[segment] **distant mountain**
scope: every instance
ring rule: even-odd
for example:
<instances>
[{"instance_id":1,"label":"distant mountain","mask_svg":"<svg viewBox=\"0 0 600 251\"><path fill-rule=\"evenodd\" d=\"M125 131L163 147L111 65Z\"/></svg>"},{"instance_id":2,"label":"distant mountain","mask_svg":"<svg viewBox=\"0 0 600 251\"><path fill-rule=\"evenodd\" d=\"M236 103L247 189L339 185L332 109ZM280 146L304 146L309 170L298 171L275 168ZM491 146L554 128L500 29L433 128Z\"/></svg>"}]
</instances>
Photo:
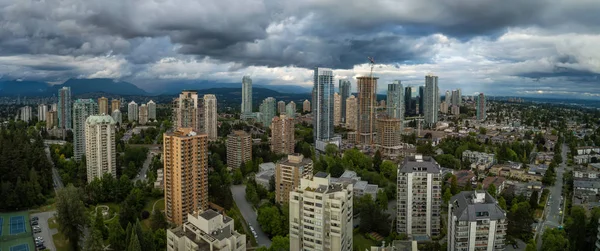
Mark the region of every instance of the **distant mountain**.
<instances>
[{"instance_id":1,"label":"distant mountain","mask_svg":"<svg viewBox=\"0 0 600 251\"><path fill-rule=\"evenodd\" d=\"M77 95L86 93L90 93L101 92L120 95L147 95L148 93L135 85L127 82L112 80L114 79L100 78L93 79L71 79L60 85L56 85L52 87L56 91L63 87L71 87L71 91L73 95Z\"/></svg>"},{"instance_id":2,"label":"distant mountain","mask_svg":"<svg viewBox=\"0 0 600 251\"><path fill-rule=\"evenodd\" d=\"M226 83L210 81L175 81L177 82L172 82L161 84L154 93L158 95L173 95L179 93L183 90L197 90L197 91L209 89L220 88L241 88L241 83ZM266 85L254 84L252 88L263 88L272 90L283 93L307 93L312 92L310 88L301 86L293 85Z\"/></svg>"},{"instance_id":3,"label":"distant mountain","mask_svg":"<svg viewBox=\"0 0 600 251\"><path fill-rule=\"evenodd\" d=\"M9 81L0 81L0 96L19 96L17 95L25 96L29 96L27 95L33 96L44 95L47 91L50 86L49 84L42 82L32 81L28 81L13 80Z\"/></svg>"}]
</instances>

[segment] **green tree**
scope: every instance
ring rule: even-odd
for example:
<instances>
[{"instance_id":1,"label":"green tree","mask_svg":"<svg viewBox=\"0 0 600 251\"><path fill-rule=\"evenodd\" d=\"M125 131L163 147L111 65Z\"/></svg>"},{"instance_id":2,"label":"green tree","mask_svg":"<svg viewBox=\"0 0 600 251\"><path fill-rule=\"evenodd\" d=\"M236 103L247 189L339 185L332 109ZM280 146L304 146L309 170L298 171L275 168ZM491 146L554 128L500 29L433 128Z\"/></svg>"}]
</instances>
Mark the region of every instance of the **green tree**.
<instances>
[{"instance_id":1,"label":"green tree","mask_svg":"<svg viewBox=\"0 0 600 251\"><path fill-rule=\"evenodd\" d=\"M243 175L240 169L241 168L236 168L233 175L233 183L237 185L242 184L243 180Z\"/></svg>"},{"instance_id":2,"label":"green tree","mask_svg":"<svg viewBox=\"0 0 600 251\"><path fill-rule=\"evenodd\" d=\"M455 175L452 175L451 180L451 187L450 187L452 195L455 195L459 193L460 191L458 186L457 179Z\"/></svg>"},{"instance_id":3,"label":"green tree","mask_svg":"<svg viewBox=\"0 0 600 251\"><path fill-rule=\"evenodd\" d=\"M329 173L330 173L332 177L339 177L343 174L345 170L339 158L335 158L331 163L332 164L328 164L329 169Z\"/></svg>"},{"instance_id":4,"label":"green tree","mask_svg":"<svg viewBox=\"0 0 600 251\"><path fill-rule=\"evenodd\" d=\"M84 251L103 251L104 249L104 245L103 241L102 234L99 230L95 229L93 229L89 235L87 237L84 244Z\"/></svg>"},{"instance_id":5,"label":"green tree","mask_svg":"<svg viewBox=\"0 0 600 251\"><path fill-rule=\"evenodd\" d=\"M355 207L358 212L360 212L360 222L359 227L360 231L364 233L375 232L382 234L388 234L390 230L389 218L389 217L375 202L369 194L367 194L360 197L357 201Z\"/></svg>"},{"instance_id":6,"label":"green tree","mask_svg":"<svg viewBox=\"0 0 600 251\"><path fill-rule=\"evenodd\" d=\"M496 186L494 184L490 184L488 187L487 191L491 196L496 197Z\"/></svg>"},{"instance_id":7,"label":"green tree","mask_svg":"<svg viewBox=\"0 0 600 251\"><path fill-rule=\"evenodd\" d=\"M396 181L397 177L397 164L396 166L393 162L385 160L382 163L380 166L380 172L383 176L392 181Z\"/></svg>"},{"instance_id":8,"label":"green tree","mask_svg":"<svg viewBox=\"0 0 600 251\"><path fill-rule=\"evenodd\" d=\"M386 194L385 191L381 190L380 189L377 193L377 198L376 200L378 204L382 210L386 210L388 207L388 199Z\"/></svg>"},{"instance_id":9,"label":"green tree","mask_svg":"<svg viewBox=\"0 0 600 251\"><path fill-rule=\"evenodd\" d=\"M567 238L564 230L559 230L555 228L551 228L544 231L542 238L542 250L547 251L560 251L569 250L569 242Z\"/></svg>"},{"instance_id":10,"label":"green tree","mask_svg":"<svg viewBox=\"0 0 600 251\"><path fill-rule=\"evenodd\" d=\"M142 249L136 232L133 228L131 235L131 239L127 247L127 251L141 251Z\"/></svg>"},{"instance_id":11,"label":"green tree","mask_svg":"<svg viewBox=\"0 0 600 251\"><path fill-rule=\"evenodd\" d=\"M537 251L536 244L534 240L532 238L527 244L525 250L526 251Z\"/></svg>"},{"instance_id":12,"label":"green tree","mask_svg":"<svg viewBox=\"0 0 600 251\"><path fill-rule=\"evenodd\" d=\"M382 156L380 151L378 150L377 150L373 158L373 167L376 172L378 172L380 171L380 167L382 163Z\"/></svg>"},{"instance_id":13,"label":"green tree","mask_svg":"<svg viewBox=\"0 0 600 251\"><path fill-rule=\"evenodd\" d=\"M127 197L120 207L119 220L122 226L126 226L128 223L135 222L138 217L143 206L139 198L138 192L132 191Z\"/></svg>"},{"instance_id":14,"label":"green tree","mask_svg":"<svg viewBox=\"0 0 600 251\"><path fill-rule=\"evenodd\" d=\"M79 241L83 233L83 230L88 223L88 217L83 201L83 197L77 188L70 184L68 186L57 191L56 200L56 220L59 225L59 231L66 237L74 250L79 250Z\"/></svg>"},{"instance_id":15,"label":"green tree","mask_svg":"<svg viewBox=\"0 0 600 251\"><path fill-rule=\"evenodd\" d=\"M278 235L273 238L272 241L271 248L270 246L269 251L285 251L290 250L290 244L289 237L287 236L283 237Z\"/></svg>"},{"instance_id":16,"label":"green tree","mask_svg":"<svg viewBox=\"0 0 600 251\"><path fill-rule=\"evenodd\" d=\"M264 232L270 236L283 235L284 231L282 222L285 218L281 214L276 206L268 205L262 205L258 210L258 215L257 220L261 227Z\"/></svg>"},{"instance_id":17,"label":"green tree","mask_svg":"<svg viewBox=\"0 0 600 251\"><path fill-rule=\"evenodd\" d=\"M108 229L107 229L105 224L104 223L104 219L102 215L101 210L96 209L96 213L93 225L93 228L101 233L102 239L105 239L107 236L108 238Z\"/></svg>"},{"instance_id":18,"label":"green tree","mask_svg":"<svg viewBox=\"0 0 600 251\"><path fill-rule=\"evenodd\" d=\"M453 156L455 155L449 154L443 154L435 157L435 159L441 167L449 168L457 170L460 169L460 161Z\"/></svg>"},{"instance_id":19,"label":"green tree","mask_svg":"<svg viewBox=\"0 0 600 251\"><path fill-rule=\"evenodd\" d=\"M566 228L568 235L569 242L572 250L585 250L587 233L586 232L586 228L587 222L585 209L580 206L575 206L571 208L570 216L567 220L566 224Z\"/></svg>"},{"instance_id":20,"label":"green tree","mask_svg":"<svg viewBox=\"0 0 600 251\"><path fill-rule=\"evenodd\" d=\"M498 200L498 203L501 208L505 210L507 209L507 206L506 201L503 196L500 196Z\"/></svg>"},{"instance_id":21,"label":"green tree","mask_svg":"<svg viewBox=\"0 0 600 251\"><path fill-rule=\"evenodd\" d=\"M110 229L108 239L108 243L112 246L110 246L112 250L124 250L126 247L126 234L120 223L117 221L112 221L110 224Z\"/></svg>"},{"instance_id":22,"label":"green tree","mask_svg":"<svg viewBox=\"0 0 600 251\"><path fill-rule=\"evenodd\" d=\"M325 151L326 155L331 156L336 156L339 151L337 145L333 144L328 144L327 146L326 144Z\"/></svg>"},{"instance_id":23,"label":"green tree","mask_svg":"<svg viewBox=\"0 0 600 251\"><path fill-rule=\"evenodd\" d=\"M443 200L445 205L447 205L452 196L452 194L450 188L446 188L443 195Z\"/></svg>"},{"instance_id":24,"label":"green tree","mask_svg":"<svg viewBox=\"0 0 600 251\"><path fill-rule=\"evenodd\" d=\"M154 242L157 250L165 250L166 248L166 241L167 237L165 229L157 229L154 233Z\"/></svg>"},{"instance_id":25,"label":"green tree","mask_svg":"<svg viewBox=\"0 0 600 251\"><path fill-rule=\"evenodd\" d=\"M165 229L168 227L168 223L166 220L166 218L162 212L157 208L155 208L150 218L150 225L152 230L155 231L159 229Z\"/></svg>"},{"instance_id":26,"label":"green tree","mask_svg":"<svg viewBox=\"0 0 600 251\"><path fill-rule=\"evenodd\" d=\"M530 239L532 236L531 230L531 226L533 223L533 212L528 202L521 202L517 204L514 202L508 215L508 234L515 237L523 239Z\"/></svg>"},{"instance_id":27,"label":"green tree","mask_svg":"<svg viewBox=\"0 0 600 251\"><path fill-rule=\"evenodd\" d=\"M589 223L587 228L587 232L591 234L591 239L590 243L592 244L596 243L597 239L598 229L598 221L600 218L600 207L595 207L591 210L590 215L591 215Z\"/></svg>"},{"instance_id":28,"label":"green tree","mask_svg":"<svg viewBox=\"0 0 600 251\"><path fill-rule=\"evenodd\" d=\"M534 190L531 195L529 201L529 205L530 203L531 208L535 210L538 206L538 197L539 199L538 191L536 190Z\"/></svg>"}]
</instances>

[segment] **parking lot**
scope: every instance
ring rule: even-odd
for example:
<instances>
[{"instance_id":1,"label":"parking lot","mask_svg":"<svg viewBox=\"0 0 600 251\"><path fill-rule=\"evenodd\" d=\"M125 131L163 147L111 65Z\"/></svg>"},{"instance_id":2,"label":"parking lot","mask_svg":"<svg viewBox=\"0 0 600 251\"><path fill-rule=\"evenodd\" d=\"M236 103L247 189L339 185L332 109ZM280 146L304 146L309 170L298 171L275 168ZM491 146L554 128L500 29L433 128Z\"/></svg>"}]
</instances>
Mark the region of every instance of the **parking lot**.
<instances>
[{"instance_id":1,"label":"parking lot","mask_svg":"<svg viewBox=\"0 0 600 251\"><path fill-rule=\"evenodd\" d=\"M44 245L47 249L52 251L56 251L52 238L52 235L57 233L57 229L50 229L48 225L48 219L53 217L55 212L56 211L51 211L53 212L46 212L34 214L31 214L31 218L36 217L38 217L38 225L41 230L41 232L37 233L34 232L34 239L39 238L37 237L42 237L44 241Z\"/></svg>"}]
</instances>

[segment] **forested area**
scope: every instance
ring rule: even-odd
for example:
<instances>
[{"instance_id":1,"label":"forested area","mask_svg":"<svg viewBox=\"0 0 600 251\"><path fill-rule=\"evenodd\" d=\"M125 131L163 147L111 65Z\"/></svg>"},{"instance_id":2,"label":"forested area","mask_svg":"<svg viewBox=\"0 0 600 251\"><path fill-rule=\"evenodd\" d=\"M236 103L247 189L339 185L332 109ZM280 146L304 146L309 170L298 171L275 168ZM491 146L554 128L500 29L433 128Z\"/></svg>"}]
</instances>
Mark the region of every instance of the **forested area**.
<instances>
[{"instance_id":1,"label":"forested area","mask_svg":"<svg viewBox=\"0 0 600 251\"><path fill-rule=\"evenodd\" d=\"M0 210L6 211L21 210L37 206L42 204L46 201L46 197L53 192L52 172L51 169L52 166L45 153L42 137L38 134L29 130L24 122L15 122L11 121L0 129L0 196L2 203L0 203Z\"/></svg>"}]
</instances>

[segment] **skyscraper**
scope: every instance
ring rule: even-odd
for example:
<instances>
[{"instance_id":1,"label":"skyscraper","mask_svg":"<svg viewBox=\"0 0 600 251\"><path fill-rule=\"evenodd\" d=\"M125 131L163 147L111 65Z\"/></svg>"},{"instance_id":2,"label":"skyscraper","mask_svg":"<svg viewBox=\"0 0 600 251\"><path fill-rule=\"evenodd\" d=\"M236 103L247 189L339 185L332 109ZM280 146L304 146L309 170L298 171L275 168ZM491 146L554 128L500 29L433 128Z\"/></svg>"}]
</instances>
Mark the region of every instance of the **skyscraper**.
<instances>
[{"instance_id":1,"label":"skyscraper","mask_svg":"<svg viewBox=\"0 0 600 251\"><path fill-rule=\"evenodd\" d=\"M405 112L404 110L405 106L404 101L404 89L402 85L400 80L395 80L394 83L388 85L387 100L387 109L388 117L393 118L397 118L403 121Z\"/></svg>"},{"instance_id":2,"label":"skyscraper","mask_svg":"<svg viewBox=\"0 0 600 251\"><path fill-rule=\"evenodd\" d=\"M203 100L204 98L205 117L204 122L205 120L205 131L208 136L208 140L212 141L216 140L218 136L217 133L217 116L218 118L217 109L217 100L214 94L205 94Z\"/></svg>"},{"instance_id":3,"label":"skyscraper","mask_svg":"<svg viewBox=\"0 0 600 251\"><path fill-rule=\"evenodd\" d=\"M41 121L46 121L46 115L48 111L48 106L45 104L39 104L38 107L38 111L37 109L38 115L38 120Z\"/></svg>"},{"instance_id":4,"label":"skyscraper","mask_svg":"<svg viewBox=\"0 0 600 251\"><path fill-rule=\"evenodd\" d=\"M49 130L54 128L58 123L58 115L57 111L53 110L54 111L48 111L46 115L46 129Z\"/></svg>"},{"instance_id":5,"label":"skyscraper","mask_svg":"<svg viewBox=\"0 0 600 251\"><path fill-rule=\"evenodd\" d=\"M484 93L480 93L480 94L476 96L476 106L477 104L476 111L476 116L477 120L481 121L485 120L487 116L486 107L486 99L484 95Z\"/></svg>"},{"instance_id":6,"label":"skyscraper","mask_svg":"<svg viewBox=\"0 0 600 251\"><path fill-rule=\"evenodd\" d=\"M275 172L275 201L280 204L287 204L289 201L289 194L296 188L300 186L301 179L310 179L313 175L313 162L310 158L306 158L301 154L295 153L297 154L289 154L287 158L281 160L276 163Z\"/></svg>"},{"instance_id":7,"label":"skyscraper","mask_svg":"<svg viewBox=\"0 0 600 251\"><path fill-rule=\"evenodd\" d=\"M460 102L459 101L460 97L459 94L460 90L458 89L452 91L451 102L449 104L450 108L452 106L460 106Z\"/></svg>"},{"instance_id":8,"label":"skyscraper","mask_svg":"<svg viewBox=\"0 0 600 251\"><path fill-rule=\"evenodd\" d=\"M341 95L337 94L339 93L334 93L334 113L333 117L334 121L334 126L338 126L341 122Z\"/></svg>"},{"instance_id":9,"label":"skyscraper","mask_svg":"<svg viewBox=\"0 0 600 251\"><path fill-rule=\"evenodd\" d=\"M426 124L431 125L435 125L438 121L439 97L438 80L438 76L428 75L425 78L425 88L423 109L424 113L424 120Z\"/></svg>"},{"instance_id":10,"label":"skyscraper","mask_svg":"<svg viewBox=\"0 0 600 251\"><path fill-rule=\"evenodd\" d=\"M346 123L346 100L350 97L351 93L351 82L348 80L339 80L339 90L341 97L341 121L342 123Z\"/></svg>"},{"instance_id":11,"label":"skyscraper","mask_svg":"<svg viewBox=\"0 0 600 251\"><path fill-rule=\"evenodd\" d=\"M424 103L426 94L425 93L425 86L419 86L419 91L418 89L419 95L418 102L418 114L424 115L424 110L426 105Z\"/></svg>"},{"instance_id":12,"label":"skyscraper","mask_svg":"<svg viewBox=\"0 0 600 251\"><path fill-rule=\"evenodd\" d=\"M112 99L111 102L111 111L120 110L121 105L121 101L118 99Z\"/></svg>"},{"instance_id":13,"label":"skyscraper","mask_svg":"<svg viewBox=\"0 0 600 251\"><path fill-rule=\"evenodd\" d=\"M312 96L312 107L314 139L315 141L327 141L333 137L334 129L334 86L333 81L334 79L332 70L327 68L315 68L314 73L314 78Z\"/></svg>"},{"instance_id":14,"label":"skyscraper","mask_svg":"<svg viewBox=\"0 0 600 251\"><path fill-rule=\"evenodd\" d=\"M447 104L449 104L451 100L451 95L449 90L446 90L445 94L444 101L446 101Z\"/></svg>"},{"instance_id":15,"label":"skyscraper","mask_svg":"<svg viewBox=\"0 0 600 251\"><path fill-rule=\"evenodd\" d=\"M196 211L208 209L208 136L205 134L198 134L190 128L178 128L176 131L164 133L163 140L164 178L165 215L168 221L180 225L187 221L187 215Z\"/></svg>"},{"instance_id":16,"label":"skyscraper","mask_svg":"<svg viewBox=\"0 0 600 251\"><path fill-rule=\"evenodd\" d=\"M104 97L102 97L98 99L98 107L99 109L98 114L103 114L110 115L111 110L109 110L109 107L108 98Z\"/></svg>"},{"instance_id":17,"label":"skyscraper","mask_svg":"<svg viewBox=\"0 0 600 251\"><path fill-rule=\"evenodd\" d=\"M366 76L364 77L357 77L358 103L358 125L357 144L374 144L374 134L376 129L375 120L376 101L377 79L379 78Z\"/></svg>"},{"instance_id":18,"label":"skyscraper","mask_svg":"<svg viewBox=\"0 0 600 251\"><path fill-rule=\"evenodd\" d=\"M378 143L377 148L383 156L390 157L398 157L400 153L401 149L402 142L401 137L402 120L399 118L378 118L377 123L377 133Z\"/></svg>"},{"instance_id":19,"label":"skyscraper","mask_svg":"<svg viewBox=\"0 0 600 251\"><path fill-rule=\"evenodd\" d=\"M87 178L88 183L92 182L96 177L101 178L106 172L116 178L116 162L115 133L116 135L115 122L110 115L93 115L88 117L85 123L85 152L86 156Z\"/></svg>"},{"instance_id":20,"label":"skyscraper","mask_svg":"<svg viewBox=\"0 0 600 251\"><path fill-rule=\"evenodd\" d=\"M346 128L350 130L355 131L357 130L358 122L358 105L356 97L352 95L347 99L346 100L346 122L345 124Z\"/></svg>"},{"instance_id":21,"label":"skyscraper","mask_svg":"<svg viewBox=\"0 0 600 251\"><path fill-rule=\"evenodd\" d=\"M310 101L306 100L303 103L303 112L310 112L311 110L311 106Z\"/></svg>"},{"instance_id":22,"label":"skyscraper","mask_svg":"<svg viewBox=\"0 0 600 251\"><path fill-rule=\"evenodd\" d=\"M506 213L499 205L496 199L485 191L464 191L457 194L450 199L448 206L448 220L447 229L448 237L447 241L449 250L504 250L504 246L508 223Z\"/></svg>"},{"instance_id":23,"label":"skyscraper","mask_svg":"<svg viewBox=\"0 0 600 251\"><path fill-rule=\"evenodd\" d=\"M242 118L252 117L252 79L248 76L244 76L242 79L242 99L241 110Z\"/></svg>"},{"instance_id":24,"label":"skyscraper","mask_svg":"<svg viewBox=\"0 0 600 251\"><path fill-rule=\"evenodd\" d=\"M271 125L271 149L274 153L279 154L290 154L294 153L295 143L294 127L294 123L293 119L288 117L285 115L281 115L278 117L273 117Z\"/></svg>"},{"instance_id":25,"label":"skyscraper","mask_svg":"<svg viewBox=\"0 0 600 251\"><path fill-rule=\"evenodd\" d=\"M409 86L408 85L405 89L404 95L405 107L406 107L405 112L407 114L415 114L415 107L412 98L413 87Z\"/></svg>"},{"instance_id":26,"label":"skyscraper","mask_svg":"<svg viewBox=\"0 0 600 251\"><path fill-rule=\"evenodd\" d=\"M173 124L175 129L180 128L192 128L196 133L201 133L205 132L204 117L204 101L198 97L197 91L183 91L178 97L173 100Z\"/></svg>"},{"instance_id":27,"label":"skyscraper","mask_svg":"<svg viewBox=\"0 0 600 251\"><path fill-rule=\"evenodd\" d=\"M148 112L148 120L156 120L156 103L154 101L150 100L147 104Z\"/></svg>"},{"instance_id":28,"label":"skyscraper","mask_svg":"<svg viewBox=\"0 0 600 251\"><path fill-rule=\"evenodd\" d=\"M264 99L262 103L259 107L259 109L261 116L261 121L265 127L270 127L271 122L274 116L275 118L276 114L276 102L275 98L271 97L267 97L269 98Z\"/></svg>"},{"instance_id":29,"label":"skyscraper","mask_svg":"<svg viewBox=\"0 0 600 251\"><path fill-rule=\"evenodd\" d=\"M440 112L444 114L447 114L448 112L448 108L449 110L448 103L447 105L446 101L442 101L440 104Z\"/></svg>"},{"instance_id":30,"label":"skyscraper","mask_svg":"<svg viewBox=\"0 0 600 251\"><path fill-rule=\"evenodd\" d=\"M71 95L71 91L70 87L62 87L58 92L59 99L57 108L58 114L58 128L65 129L72 129L72 110Z\"/></svg>"},{"instance_id":31,"label":"skyscraper","mask_svg":"<svg viewBox=\"0 0 600 251\"><path fill-rule=\"evenodd\" d=\"M25 122L29 122L31 121L33 116L32 107L30 106L23 106L25 107L21 107L19 110L20 119Z\"/></svg>"},{"instance_id":32,"label":"skyscraper","mask_svg":"<svg viewBox=\"0 0 600 251\"><path fill-rule=\"evenodd\" d=\"M294 191L290 193L289 206L289 229L290 250L328 250L351 251L353 247L353 225L352 221L353 199L353 184L336 184L331 182L328 174L319 171L312 179L302 179L299 187L295 187Z\"/></svg>"},{"instance_id":33,"label":"skyscraper","mask_svg":"<svg viewBox=\"0 0 600 251\"><path fill-rule=\"evenodd\" d=\"M295 118L296 114L296 103L295 105L294 101L290 101L286 106L286 115L291 118Z\"/></svg>"},{"instance_id":34,"label":"skyscraper","mask_svg":"<svg viewBox=\"0 0 600 251\"><path fill-rule=\"evenodd\" d=\"M148 120L148 108L146 104L141 104L143 105L139 106L138 113L138 120L139 124L143 125L147 124Z\"/></svg>"},{"instance_id":35,"label":"skyscraper","mask_svg":"<svg viewBox=\"0 0 600 251\"><path fill-rule=\"evenodd\" d=\"M244 131L238 130L233 132L227 136L227 165L231 168L240 168L240 165L252 159L252 139L250 135Z\"/></svg>"},{"instance_id":36,"label":"skyscraper","mask_svg":"<svg viewBox=\"0 0 600 251\"><path fill-rule=\"evenodd\" d=\"M440 166L432 157L428 156L417 155L406 157L398 170L397 183L397 232L407 234L409 237L422 236L429 238L440 234L441 180L442 176Z\"/></svg>"},{"instance_id":37,"label":"skyscraper","mask_svg":"<svg viewBox=\"0 0 600 251\"><path fill-rule=\"evenodd\" d=\"M461 89L457 89L458 95L458 106L461 106L462 104L462 94Z\"/></svg>"},{"instance_id":38,"label":"skyscraper","mask_svg":"<svg viewBox=\"0 0 600 251\"><path fill-rule=\"evenodd\" d=\"M285 105L286 105L284 101L278 101L277 104L277 113L280 114L284 114L285 112Z\"/></svg>"},{"instance_id":39,"label":"skyscraper","mask_svg":"<svg viewBox=\"0 0 600 251\"><path fill-rule=\"evenodd\" d=\"M133 101L131 101L128 105L128 121L130 122L137 121L138 119L138 115L139 109L137 103L136 103Z\"/></svg>"},{"instance_id":40,"label":"skyscraper","mask_svg":"<svg viewBox=\"0 0 600 251\"><path fill-rule=\"evenodd\" d=\"M82 156L86 153L86 130L85 132L87 126L86 122L89 116L98 115L98 106L93 99L79 99L74 102L73 107L73 140L74 160L80 160Z\"/></svg>"}]
</instances>

